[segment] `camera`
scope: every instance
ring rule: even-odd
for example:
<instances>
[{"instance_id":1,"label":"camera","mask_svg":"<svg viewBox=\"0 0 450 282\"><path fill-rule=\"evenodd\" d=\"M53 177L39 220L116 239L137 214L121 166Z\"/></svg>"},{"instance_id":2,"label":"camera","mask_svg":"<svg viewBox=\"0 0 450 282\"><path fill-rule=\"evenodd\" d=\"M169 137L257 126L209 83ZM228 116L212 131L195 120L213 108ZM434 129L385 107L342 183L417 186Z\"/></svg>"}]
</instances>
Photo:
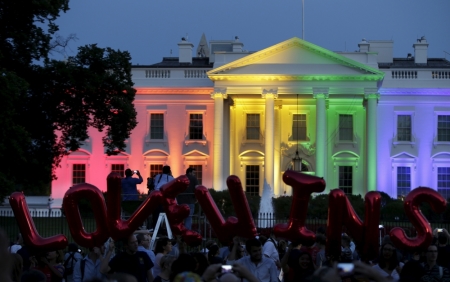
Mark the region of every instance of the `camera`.
<instances>
[{"instance_id":1,"label":"camera","mask_svg":"<svg viewBox=\"0 0 450 282\"><path fill-rule=\"evenodd\" d=\"M349 276L353 275L354 265L353 263L338 263L337 266L340 276Z\"/></svg>"},{"instance_id":2,"label":"camera","mask_svg":"<svg viewBox=\"0 0 450 282\"><path fill-rule=\"evenodd\" d=\"M227 273L232 272L232 266L230 265L222 265L221 273Z\"/></svg>"},{"instance_id":3,"label":"camera","mask_svg":"<svg viewBox=\"0 0 450 282\"><path fill-rule=\"evenodd\" d=\"M135 173L133 174L137 174L137 170L132 171Z\"/></svg>"},{"instance_id":4,"label":"camera","mask_svg":"<svg viewBox=\"0 0 450 282\"><path fill-rule=\"evenodd\" d=\"M443 232L443 229L442 228L438 228L437 231L439 232Z\"/></svg>"}]
</instances>

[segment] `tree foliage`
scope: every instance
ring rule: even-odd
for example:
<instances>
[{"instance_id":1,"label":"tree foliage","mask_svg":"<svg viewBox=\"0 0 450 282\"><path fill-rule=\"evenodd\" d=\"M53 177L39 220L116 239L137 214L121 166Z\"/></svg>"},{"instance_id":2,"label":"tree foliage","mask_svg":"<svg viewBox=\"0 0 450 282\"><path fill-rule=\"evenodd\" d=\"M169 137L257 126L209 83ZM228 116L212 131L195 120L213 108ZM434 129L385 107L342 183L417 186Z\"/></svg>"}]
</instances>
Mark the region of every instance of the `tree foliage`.
<instances>
[{"instance_id":1,"label":"tree foliage","mask_svg":"<svg viewBox=\"0 0 450 282\"><path fill-rule=\"evenodd\" d=\"M68 11L68 0L44 0L42 1L0 1L0 93L2 100L0 118L2 128L0 144L0 156L7 161L7 166L0 170L0 196L5 196L15 190L24 190L28 195L49 193L51 180L55 177L54 170L59 164L63 156L78 149L88 137L88 128L94 128L104 132L103 142L106 154L116 154L125 149L125 142L136 125L136 112L133 104L135 93L131 77L130 53L106 48L100 48L94 44L78 48L78 54L64 61L50 60L49 53L56 48L64 48L68 42L55 33L59 29L55 23L61 12Z\"/></svg>"}]
</instances>

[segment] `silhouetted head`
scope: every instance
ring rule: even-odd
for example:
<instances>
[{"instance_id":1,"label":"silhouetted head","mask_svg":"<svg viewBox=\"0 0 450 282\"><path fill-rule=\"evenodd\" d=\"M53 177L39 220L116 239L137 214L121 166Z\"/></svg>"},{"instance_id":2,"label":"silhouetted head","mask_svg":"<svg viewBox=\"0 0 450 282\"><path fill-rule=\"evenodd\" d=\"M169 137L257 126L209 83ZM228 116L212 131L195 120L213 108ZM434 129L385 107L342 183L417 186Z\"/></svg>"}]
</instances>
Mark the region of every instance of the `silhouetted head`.
<instances>
[{"instance_id":1,"label":"silhouetted head","mask_svg":"<svg viewBox=\"0 0 450 282\"><path fill-rule=\"evenodd\" d=\"M170 166L166 166L168 165L164 166L163 166L162 170L163 174L171 174L171 170Z\"/></svg>"}]
</instances>

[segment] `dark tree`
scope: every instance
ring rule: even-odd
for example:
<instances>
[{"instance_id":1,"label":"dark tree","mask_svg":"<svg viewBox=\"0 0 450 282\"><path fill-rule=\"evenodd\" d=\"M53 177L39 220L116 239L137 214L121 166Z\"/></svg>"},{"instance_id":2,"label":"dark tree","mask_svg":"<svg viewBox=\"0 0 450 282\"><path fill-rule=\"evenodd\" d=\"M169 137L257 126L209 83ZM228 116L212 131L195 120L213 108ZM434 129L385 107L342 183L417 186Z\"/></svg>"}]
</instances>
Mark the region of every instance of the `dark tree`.
<instances>
[{"instance_id":1,"label":"dark tree","mask_svg":"<svg viewBox=\"0 0 450 282\"><path fill-rule=\"evenodd\" d=\"M23 190L28 195L49 193L51 180L55 177L53 172L63 156L78 149L88 137L88 128L92 127L104 132L103 142L106 154L116 154L125 149L125 142L136 125L136 113L133 103L136 92L132 87L130 56L128 52L117 51L110 48L100 48L95 45L80 47L77 55L64 61L50 60L48 56L52 49L68 43L55 33L58 29L54 22L60 13L68 10L68 1L49 0L37 1L0 1L0 87L1 102L0 123L1 127L0 156L3 160L3 167L0 171L0 197L6 196L15 190Z\"/></svg>"}]
</instances>

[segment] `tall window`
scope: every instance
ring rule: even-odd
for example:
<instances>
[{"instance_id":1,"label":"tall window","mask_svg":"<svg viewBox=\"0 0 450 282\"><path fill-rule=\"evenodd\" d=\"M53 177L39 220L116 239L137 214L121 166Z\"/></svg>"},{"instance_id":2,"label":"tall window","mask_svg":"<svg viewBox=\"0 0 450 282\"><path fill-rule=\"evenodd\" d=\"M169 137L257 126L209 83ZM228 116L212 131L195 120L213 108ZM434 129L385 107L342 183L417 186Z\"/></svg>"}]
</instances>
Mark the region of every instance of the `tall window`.
<instances>
[{"instance_id":1,"label":"tall window","mask_svg":"<svg viewBox=\"0 0 450 282\"><path fill-rule=\"evenodd\" d=\"M150 170L149 175L150 177L154 177L156 175L161 173L162 171L163 165L161 164L151 164L150 166Z\"/></svg>"},{"instance_id":2,"label":"tall window","mask_svg":"<svg viewBox=\"0 0 450 282\"><path fill-rule=\"evenodd\" d=\"M411 129L412 126L411 121L411 115L398 115L397 120L397 141L412 141L411 134L412 130Z\"/></svg>"},{"instance_id":3,"label":"tall window","mask_svg":"<svg viewBox=\"0 0 450 282\"><path fill-rule=\"evenodd\" d=\"M437 134L437 141L444 142L450 142L450 115L438 115Z\"/></svg>"},{"instance_id":4,"label":"tall window","mask_svg":"<svg viewBox=\"0 0 450 282\"><path fill-rule=\"evenodd\" d=\"M164 115L160 113L155 113L150 115L150 139L164 139Z\"/></svg>"},{"instance_id":5,"label":"tall window","mask_svg":"<svg viewBox=\"0 0 450 282\"><path fill-rule=\"evenodd\" d=\"M247 165L246 168L246 193L253 196L259 195L259 186L260 180L259 165Z\"/></svg>"},{"instance_id":6,"label":"tall window","mask_svg":"<svg viewBox=\"0 0 450 282\"><path fill-rule=\"evenodd\" d=\"M260 115L258 114L247 114L246 134L247 140L259 140L260 138Z\"/></svg>"},{"instance_id":7,"label":"tall window","mask_svg":"<svg viewBox=\"0 0 450 282\"><path fill-rule=\"evenodd\" d=\"M400 199L404 198L410 192L411 188L411 168L409 167L397 167L397 197Z\"/></svg>"},{"instance_id":8,"label":"tall window","mask_svg":"<svg viewBox=\"0 0 450 282\"><path fill-rule=\"evenodd\" d=\"M87 182L86 181L86 165L84 164L73 164L72 175L72 183L73 185L83 183Z\"/></svg>"},{"instance_id":9,"label":"tall window","mask_svg":"<svg viewBox=\"0 0 450 282\"><path fill-rule=\"evenodd\" d=\"M125 167L124 169L124 164L112 164L111 167L111 172L115 172L120 174L122 178L123 176L124 178L124 173Z\"/></svg>"},{"instance_id":10,"label":"tall window","mask_svg":"<svg viewBox=\"0 0 450 282\"><path fill-rule=\"evenodd\" d=\"M346 194L352 194L353 182L353 167L351 166L339 166L339 189L343 190Z\"/></svg>"},{"instance_id":11,"label":"tall window","mask_svg":"<svg viewBox=\"0 0 450 282\"><path fill-rule=\"evenodd\" d=\"M306 140L307 132L306 114L293 114L292 134L293 140Z\"/></svg>"},{"instance_id":12,"label":"tall window","mask_svg":"<svg viewBox=\"0 0 450 282\"><path fill-rule=\"evenodd\" d=\"M188 167L194 168L195 170L194 174L196 177L198 181L198 184L201 185L202 183L202 173L203 175L202 169L202 165L191 165Z\"/></svg>"},{"instance_id":13,"label":"tall window","mask_svg":"<svg viewBox=\"0 0 450 282\"><path fill-rule=\"evenodd\" d=\"M339 141L353 141L353 115L349 115L341 114L343 115L339 115Z\"/></svg>"},{"instance_id":14,"label":"tall window","mask_svg":"<svg viewBox=\"0 0 450 282\"><path fill-rule=\"evenodd\" d=\"M203 139L203 121L202 114L190 114L189 134L189 138L192 139Z\"/></svg>"},{"instance_id":15,"label":"tall window","mask_svg":"<svg viewBox=\"0 0 450 282\"><path fill-rule=\"evenodd\" d=\"M438 167L437 176L438 177L437 186L438 191L446 200L450 198L450 167Z\"/></svg>"}]
</instances>

